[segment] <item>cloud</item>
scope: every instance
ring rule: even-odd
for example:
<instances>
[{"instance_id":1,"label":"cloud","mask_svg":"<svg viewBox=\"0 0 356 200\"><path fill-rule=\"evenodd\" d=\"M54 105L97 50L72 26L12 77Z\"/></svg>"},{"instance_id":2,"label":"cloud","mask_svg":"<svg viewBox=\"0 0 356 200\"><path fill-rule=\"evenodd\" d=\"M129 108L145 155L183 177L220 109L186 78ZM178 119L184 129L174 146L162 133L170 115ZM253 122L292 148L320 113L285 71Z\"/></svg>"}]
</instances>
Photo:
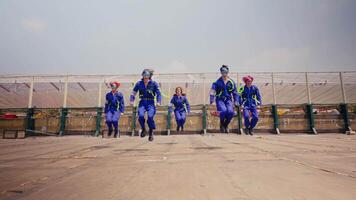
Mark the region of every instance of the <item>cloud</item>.
<instances>
[{"instance_id":1,"label":"cloud","mask_svg":"<svg viewBox=\"0 0 356 200\"><path fill-rule=\"evenodd\" d=\"M21 22L21 26L25 29L32 32L39 33L44 31L47 25L46 24L44 21L36 19L23 19Z\"/></svg>"}]
</instances>

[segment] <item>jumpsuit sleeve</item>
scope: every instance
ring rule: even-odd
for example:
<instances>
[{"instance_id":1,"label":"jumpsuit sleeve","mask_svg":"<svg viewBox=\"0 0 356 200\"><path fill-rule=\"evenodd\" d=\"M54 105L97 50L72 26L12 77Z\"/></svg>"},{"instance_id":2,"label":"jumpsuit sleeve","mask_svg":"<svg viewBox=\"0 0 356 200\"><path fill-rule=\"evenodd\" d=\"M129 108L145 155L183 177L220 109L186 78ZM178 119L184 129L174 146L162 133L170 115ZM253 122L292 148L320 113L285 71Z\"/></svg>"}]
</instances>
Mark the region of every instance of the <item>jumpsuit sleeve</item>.
<instances>
[{"instance_id":1,"label":"jumpsuit sleeve","mask_svg":"<svg viewBox=\"0 0 356 200\"><path fill-rule=\"evenodd\" d=\"M158 83L156 83L155 86L155 91L157 99L157 101L160 105L162 100L160 89Z\"/></svg>"},{"instance_id":2,"label":"jumpsuit sleeve","mask_svg":"<svg viewBox=\"0 0 356 200\"><path fill-rule=\"evenodd\" d=\"M262 105L262 101L260 93L258 88L256 86L256 95L258 102L259 100L259 105Z\"/></svg>"},{"instance_id":3,"label":"jumpsuit sleeve","mask_svg":"<svg viewBox=\"0 0 356 200\"><path fill-rule=\"evenodd\" d=\"M235 82L233 82L234 86L234 88L232 92L232 97L233 95L234 102L236 106L239 105L240 105L240 96L239 96Z\"/></svg>"},{"instance_id":4,"label":"jumpsuit sleeve","mask_svg":"<svg viewBox=\"0 0 356 200\"><path fill-rule=\"evenodd\" d=\"M138 91L139 87L139 82L137 82L134 87L132 92L130 96L130 101L132 104L135 100L135 97Z\"/></svg>"},{"instance_id":5,"label":"jumpsuit sleeve","mask_svg":"<svg viewBox=\"0 0 356 200\"><path fill-rule=\"evenodd\" d=\"M168 106L169 112L172 112L173 111L174 97L172 97Z\"/></svg>"},{"instance_id":6,"label":"jumpsuit sleeve","mask_svg":"<svg viewBox=\"0 0 356 200\"><path fill-rule=\"evenodd\" d=\"M212 104L214 102L216 93L216 83L215 81L212 85L210 92L210 104Z\"/></svg>"},{"instance_id":7,"label":"jumpsuit sleeve","mask_svg":"<svg viewBox=\"0 0 356 200\"><path fill-rule=\"evenodd\" d=\"M188 114L189 112L190 114L190 105L187 98L185 98L185 102Z\"/></svg>"},{"instance_id":8,"label":"jumpsuit sleeve","mask_svg":"<svg viewBox=\"0 0 356 200\"><path fill-rule=\"evenodd\" d=\"M106 94L106 100L104 109L104 113L107 113L109 109L109 96L110 95Z\"/></svg>"},{"instance_id":9,"label":"jumpsuit sleeve","mask_svg":"<svg viewBox=\"0 0 356 200\"><path fill-rule=\"evenodd\" d=\"M245 91L244 89L239 95L239 105L242 106L243 104L243 98ZM241 86L244 87L246 86Z\"/></svg>"},{"instance_id":10,"label":"jumpsuit sleeve","mask_svg":"<svg viewBox=\"0 0 356 200\"><path fill-rule=\"evenodd\" d=\"M120 98L119 107L121 113L124 113L125 109L124 98L122 93L121 93L118 95L122 98Z\"/></svg>"}]
</instances>

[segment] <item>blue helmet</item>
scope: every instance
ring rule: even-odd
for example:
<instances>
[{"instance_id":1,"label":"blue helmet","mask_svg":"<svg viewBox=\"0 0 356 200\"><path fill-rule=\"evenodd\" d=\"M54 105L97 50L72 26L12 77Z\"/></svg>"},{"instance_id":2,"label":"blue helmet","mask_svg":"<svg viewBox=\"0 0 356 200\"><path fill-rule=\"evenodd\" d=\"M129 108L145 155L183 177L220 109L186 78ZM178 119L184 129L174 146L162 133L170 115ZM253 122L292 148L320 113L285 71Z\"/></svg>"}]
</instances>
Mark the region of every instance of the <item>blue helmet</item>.
<instances>
[{"instance_id":1,"label":"blue helmet","mask_svg":"<svg viewBox=\"0 0 356 200\"><path fill-rule=\"evenodd\" d=\"M152 76L152 72L148 69L144 69L142 73L143 78L144 77L147 77L151 78Z\"/></svg>"},{"instance_id":2,"label":"blue helmet","mask_svg":"<svg viewBox=\"0 0 356 200\"><path fill-rule=\"evenodd\" d=\"M223 73L229 73L229 69L227 65L222 65L221 69L220 67L220 72Z\"/></svg>"}]
</instances>

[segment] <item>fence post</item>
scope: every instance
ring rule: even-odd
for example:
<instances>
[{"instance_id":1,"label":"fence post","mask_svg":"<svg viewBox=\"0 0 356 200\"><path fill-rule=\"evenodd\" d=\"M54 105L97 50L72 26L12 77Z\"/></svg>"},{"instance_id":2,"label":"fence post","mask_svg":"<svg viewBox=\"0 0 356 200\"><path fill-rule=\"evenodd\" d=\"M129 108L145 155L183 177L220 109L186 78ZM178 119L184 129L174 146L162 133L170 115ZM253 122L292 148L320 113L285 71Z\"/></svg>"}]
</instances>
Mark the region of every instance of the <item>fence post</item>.
<instances>
[{"instance_id":1,"label":"fence post","mask_svg":"<svg viewBox=\"0 0 356 200\"><path fill-rule=\"evenodd\" d=\"M35 119L33 118L34 112L34 108L32 107L27 109L26 120L25 132L26 134L30 134L31 132L35 130Z\"/></svg>"},{"instance_id":2,"label":"fence post","mask_svg":"<svg viewBox=\"0 0 356 200\"><path fill-rule=\"evenodd\" d=\"M167 120L167 135L170 135L171 129L171 111L168 106Z\"/></svg>"},{"instance_id":3,"label":"fence post","mask_svg":"<svg viewBox=\"0 0 356 200\"><path fill-rule=\"evenodd\" d=\"M341 86L342 95L343 99L343 103L340 104L340 109L344 122L344 133L347 134L353 134L356 132L351 129L350 121L348 111L348 106L347 101L346 94L344 86L343 77L343 73L341 72L339 72L339 75Z\"/></svg>"},{"instance_id":4,"label":"fence post","mask_svg":"<svg viewBox=\"0 0 356 200\"><path fill-rule=\"evenodd\" d=\"M272 71L271 76L271 80L273 99L272 111L274 122L274 129L276 134L280 134L279 125L278 111L277 102L275 91L274 78L274 74Z\"/></svg>"},{"instance_id":5,"label":"fence post","mask_svg":"<svg viewBox=\"0 0 356 200\"><path fill-rule=\"evenodd\" d=\"M207 115L206 117L207 113L206 105L203 105L202 111L203 113L202 112L203 116L202 122L203 124L203 134L205 135L207 132Z\"/></svg>"},{"instance_id":6,"label":"fence post","mask_svg":"<svg viewBox=\"0 0 356 200\"><path fill-rule=\"evenodd\" d=\"M169 103L168 101L168 106L167 121L167 135L170 135L171 131L171 111L169 107L171 106L170 103L170 99L168 99ZM167 84L169 85L168 92L168 97L172 96L170 95L171 87L171 83Z\"/></svg>"},{"instance_id":7,"label":"fence post","mask_svg":"<svg viewBox=\"0 0 356 200\"><path fill-rule=\"evenodd\" d=\"M315 128L314 115L313 111L313 107L311 99L310 89L309 84L309 79L308 74L309 73L305 72L306 85L307 93L308 102L306 106L306 112L309 122L309 130L312 131L313 134L317 134L317 132Z\"/></svg>"},{"instance_id":8,"label":"fence post","mask_svg":"<svg viewBox=\"0 0 356 200\"><path fill-rule=\"evenodd\" d=\"M136 121L137 107L135 106L133 106L132 111L132 135L130 136L134 136L135 135L136 125Z\"/></svg>"},{"instance_id":9,"label":"fence post","mask_svg":"<svg viewBox=\"0 0 356 200\"><path fill-rule=\"evenodd\" d=\"M65 134L66 122L67 117L68 113L68 108L62 107L61 109L60 124L60 128L59 135L62 136Z\"/></svg>"},{"instance_id":10,"label":"fence post","mask_svg":"<svg viewBox=\"0 0 356 200\"><path fill-rule=\"evenodd\" d=\"M97 111L96 126L96 130L95 135L97 138L100 134L101 128L101 124L103 109L102 107L97 107Z\"/></svg>"}]
</instances>

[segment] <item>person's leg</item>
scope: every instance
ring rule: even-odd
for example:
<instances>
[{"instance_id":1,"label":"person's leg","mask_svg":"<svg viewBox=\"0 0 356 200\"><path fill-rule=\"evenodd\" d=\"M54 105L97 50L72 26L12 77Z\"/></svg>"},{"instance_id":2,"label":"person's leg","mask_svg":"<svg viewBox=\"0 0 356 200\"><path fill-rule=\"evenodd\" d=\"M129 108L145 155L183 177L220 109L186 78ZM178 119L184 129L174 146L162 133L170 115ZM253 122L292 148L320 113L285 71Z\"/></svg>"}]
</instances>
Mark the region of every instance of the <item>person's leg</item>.
<instances>
[{"instance_id":1,"label":"person's leg","mask_svg":"<svg viewBox=\"0 0 356 200\"><path fill-rule=\"evenodd\" d=\"M248 108L244 108L243 110L243 114L245 127L245 134L249 134L250 122L250 118L249 120L250 116L249 110Z\"/></svg>"},{"instance_id":2,"label":"person's leg","mask_svg":"<svg viewBox=\"0 0 356 200\"><path fill-rule=\"evenodd\" d=\"M258 117L258 109L257 111L256 107L252 108L251 109L252 117L251 121L250 130L250 134L253 134L253 129L257 124L259 118Z\"/></svg>"},{"instance_id":3,"label":"person's leg","mask_svg":"<svg viewBox=\"0 0 356 200\"><path fill-rule=\"evenodd\" d=\"M145 130L145 113L146 111L145 106L141 106L139 107L138 108L138 116L140 125L142 130Z\"/></svg>"},{"instance_id":4,"label":"person's leg","mask_svg":"<svg viewBox=\"0 0 356 200\"><path fill-rule=\"evenodd\" d=\"M174 111L177 127L177 131L179 131L181 126L181 115L179 111L178 110Z\"/></svg>"},{"instance_id":5,"label":"person's leg","mask_svg":"<svg viewBox=\"0 0 356 200\"><path fill-rule=\"evenodd\" d=\"M142 130L140 134L142 136L140 137L145 137L145 130L146 132L145 125L145 119L144 117L146 110L144 105L142 105L138 107L138 114L140 126L141 126L141 130Z\"/></svg>"},{"instance_id":6,"label":"person's leg","mask_svg":"<svg viewBox=\"0 0 356 200\"><path fill-rule=\"evenodd\" d=\"M112 114L110 111L106 113L106 122L108 129L108 136L110 137L112 133L113 129L112 128L113 123L112 118Z\"/></svg>"},{"instance_id":7,"label":"person's leg","mask_svg":"<svg viewBox=\"0 0 356 200\"><path fill-rule=\"evenodd\" d=\"M187 112L183 111L181 113L181 131L185 130L184 129L184 125L186 121L186 113Z\"/></svg>"},{"instance_id":8,"label":"person's leg","mask_svg":"<svg viewBox=\"0 0 356 200\"><path fill-rule=\"evenodd\" d=\"M227 109L224 102L219 100L216 102L217 110L219 111L220 121L220 132L225 132L225 126L224 128L226 117L226 115Z\"/></svg>"},{"instance_id":9,"label":"person's leg","mask_svg":"<svg viewBox=\"0 0 356 200\"><path fill-rule=\"evenodd\" d=\"M117 112L114 112L113 119L112 117L114 129L114 137L117 137L119 134L119 129L118 124L120 116L120 112L119 111L115 111Z\"/></svg>"},{"instance_id":10,"label":"person's leg","mask_svg":"<svg viewBox=\"0 0 356 200\"><path fill-rule=\"evenodd\" d=\"M147 109L148 121L147 119L148 127L151 129L156 129L155 120L154 122L154 117L156 113L156 109L154 105L149 105L148 104Z\"/></svg>"},{"instance_id":11,"label":"person's leg","mask_svg":"<svg viewBox=\"0 0 356 200\"><path fill-rule=\"evenodd\" d=\"M149 128L149 141L153 141L153 132L155 128L156 130L156 126L155 123L154 118L156 111L156 109L154 105L152 104L147 107L147 110L148 120L147 120Z\"/></svg>"},{"instance_id":12,"label":"person's leg","mask_svg":"<svg viewBox=\"0 0 356 200\"><path fill-rule=\"evenodd\" d=\"M228 126L232 119L234 115L234 105L232 101L227 101L226 104L227 111L226 115L226 119L225 124L226 130L228 130Z\"/></svg>"}]
</instances>

